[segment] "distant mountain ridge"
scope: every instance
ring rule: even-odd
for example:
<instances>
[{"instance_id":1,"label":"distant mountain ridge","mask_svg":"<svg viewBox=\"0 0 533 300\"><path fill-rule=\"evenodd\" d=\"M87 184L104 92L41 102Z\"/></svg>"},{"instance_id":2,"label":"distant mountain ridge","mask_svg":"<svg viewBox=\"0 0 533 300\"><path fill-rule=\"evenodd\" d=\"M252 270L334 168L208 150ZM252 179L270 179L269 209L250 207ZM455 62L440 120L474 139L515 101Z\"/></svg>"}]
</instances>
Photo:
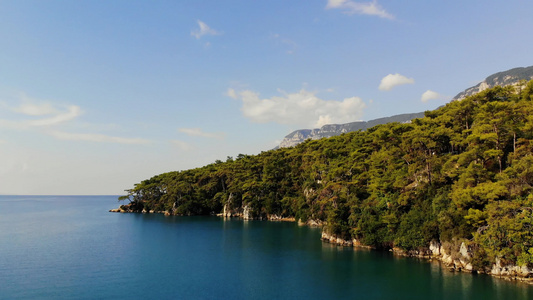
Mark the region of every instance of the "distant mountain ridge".
<instances>
[{"instance_id":1,"label":"distant mountain ridge","mask_svg":"<svg viewBox=\"0 0 533 300\"><path fill-rule=\"evenodd\" d=\"M424 112L415 113L401 114L388 117L380 118L368 121L359 121L343 124L327 124L318 129L303 129L294 131L286 136L282 141L279 146L281 148L294 146L308 139L312 139L314 140L338 135L349 132L368 129L377 125L395 122L403 123L408 122L414 119L424 117Z\"/></svg>"},{"instance_id":2,"label":"distant mountain ridge","mask_svg":"<svg viewBox=\"0 0 533 300\"><path fill-rule=\"evenodd\" d=\"M476 94L484 90L497 86L504 86L518 84L522 80L528 81L533 79L533 66L528 67L523 67L515 68L505 71L496 73L488 77L482 82L474 86L469 88L458 94L451 101L460 100L472 95Z\"/></svg>"},{"instance_id":3,"label":"distant mountain ridge","mask_svg":"<svg viewBox=\"0 0 533 300\"><path fill-rule=\"evenodd\" d=\"M302 129L294 131L286 136L279 145L279 148L296 146L298 144L308 139L313 139L313 140L335 136L344 133L360 130L365 130L377 125L395 122L404 123L409 122L414 119L424 117L424 111L417 113L412 113L396 115L390 117L386 117L368 121L359 121L343 124L328 124L316 129ZM533 66L528 67L520 67L501 72L496 73L489 76L482 82L472 87L468 88L455 96L452 100L460 100L495 86L504 86L516 84L523 80L529 81L533 79Z\"/></svg>"}]
</instances>

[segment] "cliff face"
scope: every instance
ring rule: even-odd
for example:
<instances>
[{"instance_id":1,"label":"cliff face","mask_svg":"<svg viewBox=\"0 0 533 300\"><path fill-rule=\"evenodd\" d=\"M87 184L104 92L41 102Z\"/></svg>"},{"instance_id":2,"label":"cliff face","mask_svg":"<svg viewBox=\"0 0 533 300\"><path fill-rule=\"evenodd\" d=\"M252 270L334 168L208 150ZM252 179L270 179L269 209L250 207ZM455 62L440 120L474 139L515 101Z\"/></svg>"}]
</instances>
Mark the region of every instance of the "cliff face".
<instances>
[{"instance_id":1,"label":"cliff face","mask_svg":"<svg viewBox=\"0 0 533 300\"><path fill-rule=\"evenodd\" d=\"M312 129L305 129L297 130L287 135L280 144L278 148L290 147L294 146L308 139L316 140L323 138L335 136L344 133L360 130L365 130L374 126L387 123L398 122L402 123L409 122L414 119L424 117L424 112L419 113L403 114L368 121L360 121L343 124L331 124L325 125L320 128ZM489 76L482 82L465 90L454 97L451 101L460 100L490 88L497 86L517 85L522 80L528 81L533 79L533 66L525 67L516 68L494 74Z\"/></svg>"},{"instance_id":2,"label":"cliff face","mask_svg":"<svg viewBox=\"0 0 533 300\"><path fill-rule=\"evenodd\" d=\"M461 100L469 96L476 94L485 90L496 86L500 86L515 85L524 80L528 81L533 79L533 66L528 67L524 67L516 68L501 72L493 74L488 77L482 82L474 86L467 89L455 96L452 100Z\"/></svg>"},{"instance_id":3,"label":"cliff face","mask_svg":"<svg viewBox=\"0 0 533 300\"><path fill-rule=\"evenodd\" d=\"M450 270L474 273L485 273L496 277L533 283L533 268L527 265L519 266L512 264L504 264L501 259L497 258L495 262L490 265L482 269L474 267L472 263L474 255L472 249L464 242L452 241L454 242L444 242L432 241L428 248L415 249L407 251L397 248L390 249L395 255L431 259L439 261ZM361 247L368 248L370 247L362 245L357 239L347 240L323 231L321 239L326 242L340 246L351 247Z\"/></svg>"},{"instance_id":4,"label":"cliff face","mask_svg":"<svg viewBox=\"0 0 533 300\"><path fill-rule=\"evenodd\" d=\"M315 140L334 136L349 132L367 129L377 125L395 122L404 123L409 122L414 119L424 117L424 112L419 113L403 114L367 121L360 121L343 124L331 124L325 125L318 129L304 129L295 131L286 136L279 145L280 148L296 146L298 144L308 139Z\"/></svg>"}]
</instances>

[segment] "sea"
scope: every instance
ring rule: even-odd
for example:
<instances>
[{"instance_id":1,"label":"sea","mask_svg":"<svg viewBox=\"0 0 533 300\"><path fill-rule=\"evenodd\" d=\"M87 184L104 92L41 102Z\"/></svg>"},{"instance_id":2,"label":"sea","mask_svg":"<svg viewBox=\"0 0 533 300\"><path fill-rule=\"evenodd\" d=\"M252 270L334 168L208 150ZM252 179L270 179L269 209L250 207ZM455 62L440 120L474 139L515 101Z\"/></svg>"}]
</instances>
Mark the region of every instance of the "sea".
<instances>
[{"instance_id":1,"label":"sea","mask_svg":"<svg viewBox=\"0 0 533 300\"><path fill-rule=\"evenodd\" d=\"M336 246L320 241L321 229L299 226L294 222L248 221L206 216L184 217L155 214L130 214L108 212L119 205L116 196L0 196L0 299L455 299L533 299L533 285L495 278L487 275L477 275L448 271L438 263L413 258L397 257L389 252Z\"/></svg>"}]
</instances>

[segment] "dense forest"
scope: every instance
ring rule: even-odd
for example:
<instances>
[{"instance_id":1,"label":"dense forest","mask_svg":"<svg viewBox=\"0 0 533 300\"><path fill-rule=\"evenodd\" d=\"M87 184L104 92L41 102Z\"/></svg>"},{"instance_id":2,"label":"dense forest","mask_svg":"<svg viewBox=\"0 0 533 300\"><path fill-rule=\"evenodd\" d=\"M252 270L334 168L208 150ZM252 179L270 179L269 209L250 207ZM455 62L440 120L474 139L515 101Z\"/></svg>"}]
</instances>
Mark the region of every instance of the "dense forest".
<instances>
[{"instance_id":1,"label":"dense forest","mask_svg":"<svg viewBox=\"0 0 533 300\"><path fill-rule=\"evenodd\" d=\"M137 184L121 199L131 201L122 207L130 211L163 211L175 215L204 215L221 213L224 209L242 210L245 206L255 219L269 216L292 217L302 221L311 220L322 221L325 231L347 239L358 239L362 244L385 249L395 247L406 250L428 247L431 241L465 241L473 252L472 263L476 269L489 268L496 258L506 263L533 266L533 91L533 81L517 86L496 87L459 101L454 101L436 110L426 112L424 117L405 124L392 123L316 141L309 140L294 147L262 152L257 155L242 155L195 169L161 174Z\"/></svg>"}]
</instances>

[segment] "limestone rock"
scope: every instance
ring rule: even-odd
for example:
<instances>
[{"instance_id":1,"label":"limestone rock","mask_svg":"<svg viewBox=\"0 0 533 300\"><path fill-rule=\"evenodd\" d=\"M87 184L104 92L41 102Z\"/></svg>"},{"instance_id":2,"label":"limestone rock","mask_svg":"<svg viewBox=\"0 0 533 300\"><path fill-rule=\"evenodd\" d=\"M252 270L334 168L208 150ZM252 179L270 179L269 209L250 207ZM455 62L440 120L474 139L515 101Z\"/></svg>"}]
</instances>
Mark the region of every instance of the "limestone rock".
<instances>
[{"instance_id":1,"label":"limestone rock","mask_svg":"<svg viewBox=\"0 0 533 300\"><path fill-rule=\"evenodd\" d=\"M251 209L249 205L245 205L243 208L242 218L245 220L252 220L253 218L251 213Z\"/></svg>"},{"instance_id":2,"label":"limestone rock","mask_svg":"<svg viewBox=\"0 0 533 300\"><path fill-rule=\"evenodd\" d=\"M432 255L435 256L440 256L441 254L441 244L437 241L434 240L430 242L429 249Z\"/></svg>"},{"instance_id":3,"label":"limestone rock","mask_svg":"<svg viewBox=\"0 0 533 300\"><path fill-rule=\"evenodd\" d=\"M528 81L533 79L533 66L522 68L517 68L511 69L506 71L493 74L488 77L480 83L472 87L468 88L454 97L451 101L457 100L461 100L469 96L476 94L485 90L496 86L500 86L517 85L522 80Z\"/></svg>"},{"instance_id":4,"label":"limestone rock","mask_svg":"<svg viewBox=\"0 0 533 300\"><path fill-rule=\"evenodd\" d=\"M322 240L327 242L341 246L345 246L350 247L354 245L353 240L346 240L334 235L328 234L327 232L323 231L321 237Z\"/></svg>"},{"instance_id":5,"label":"limestone rock","mask_svg":"<svg viewBox=\"0 0 533 300\"><path fill-rule=\"evenodd\" d=\"M524 279L529 278L533 276L533 269L526 266L507 265L503 265L500 258L496 258L496 262L494 263L490 273L495 276L502 277L509 277L515 279Z\"/></svg>"},{"instance_id":6,"label":"limestone rock","mask_svg":"<svg viewBox=\"0 0 533 300\"><path fill-rule=\"evenodd\" d=\"M403 114L366 121L359 121L343 124L329 124L325 125L320 128L310 129L303 129L294 131L286 136L282 141L278 147L281 148L294 146L308 139L316 140L319 139L338 135L345 133L361 130L365 130L374 126L394 122L407 123L414 119L424 117L424 112L419 113Z\"/></svg>"}]
</instances>

